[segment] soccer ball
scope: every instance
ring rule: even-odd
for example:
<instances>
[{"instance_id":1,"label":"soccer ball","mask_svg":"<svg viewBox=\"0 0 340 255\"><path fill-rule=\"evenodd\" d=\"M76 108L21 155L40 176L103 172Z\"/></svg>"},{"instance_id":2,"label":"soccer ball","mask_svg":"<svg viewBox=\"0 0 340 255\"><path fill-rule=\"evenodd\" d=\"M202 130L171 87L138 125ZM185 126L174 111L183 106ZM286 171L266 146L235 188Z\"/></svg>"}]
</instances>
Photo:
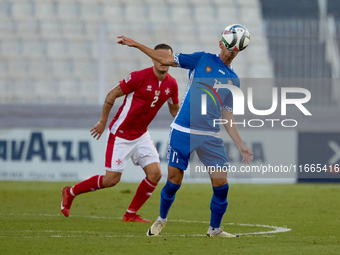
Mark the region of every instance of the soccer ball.
<instances>
[{"instance_id":1,"label":"soccer ball","mask_svg":"<svg viewBox=\"0 0 340 255\"><path fill-rule=\"evenodd\" d=\"M248 30L243 25L237 24L232 24L234 25L230 25L227 27L225 29L222 33L222 39L221 39L224 44L226 48L232 51L241 51L245 49L248 45L250 41L250 34Z\"/></svg>"}]
</instances>

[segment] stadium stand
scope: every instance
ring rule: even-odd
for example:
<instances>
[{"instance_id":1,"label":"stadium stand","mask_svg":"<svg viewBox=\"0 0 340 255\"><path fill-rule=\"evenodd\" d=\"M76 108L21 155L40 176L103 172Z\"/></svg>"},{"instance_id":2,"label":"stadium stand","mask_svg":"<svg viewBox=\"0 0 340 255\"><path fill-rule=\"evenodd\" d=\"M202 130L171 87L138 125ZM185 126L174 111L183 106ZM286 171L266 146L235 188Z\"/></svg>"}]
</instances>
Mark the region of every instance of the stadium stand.
<instances>
[{"instance_id":1,"label":"stadium stand","mask_svg":"<svg viewBox=\"0 0 340 255\"><path fill-rule=\"evenodd\" d=\"M331 56L335 46L340 52L340 28L339 1L335 0L322 1L288 0L284 4L278 0L215 0L211 1L195 0L119 0L115 1L103 0L94 1L82 0L5 0L0 3L0 81L0 104L27 103L46 104L73 103L94 104L100 102L98 95L98 86L104 86L104 91L108 91L119 80L127 76L130 71L147 67L152 64L148 58L136 50L116 45L117 35L125 34L151 47L162 42L170 44L176 52L189 53L200 50L211 52L218 52L217 43L222 28L228 24L243 23L251 32L251 47L241 53L233 63L234 68L241 78L339 78L338 62ZM313 101L316 105L336 105L339 97L337 88L331 81L324 83L321 89L317 80L306 87L316 96ZM186 87L187 75L185 71L172 68L170 72L178 80L180 87L180 95L183 95ZM322 14L321 1L327 4L326 13ZM321 21L325 16L327 29L321 29ZM103 61L104 72L98 72L100 61ZM61 91L69 86L72 94ZM101 77L105 84L98 84ZM282 86L279 81L276 86ZM332 25L334 32L331 36Z\"/></svg>"},{"instance_id":2,"label":"stadium stand","mask_svg":"<svg viewBox=\"0 0 340 255\"><path fill-rule=\"evenodd\" d=\"M287 0L284 4L278 0L261 0L263 17L268 39L270 56L273 62L275 76L278 80L275 86L295 86L295 84L287 84L283 78L316 78L304 86L311 92L312 96L311 102L315 105L334 106L339 104L340 93L338 88L339 84L334 84L334 79L339 78L339 40L339 29L334 34L335 38L332 38L331 31L333 24L339 28L340 21L333 19L335 24L329 18L332 16L339 19L338 15L340 8L339 1L335 0L298 0ZM323 14L321 3L328 6Z\"/></svg>"},{"instance_id":3,"label":"stadium stand","mask_svg":"<svg viewBox=\"0 0 340 255\"><path fill-rule=\"evenodd\" d=\"M234 68L241 77L274 77L271 60L269 56L267 40L262 22L261 2L250 0L216 0L212 1L174 0L100 0L96 1L82 0L5 0L0 3L0 90L0 104L28 103L41 104L98 104L99 61L103 60L105 70L104 85L104 91L108 91L117 81L126 77L130 71L144 68L151 65L150 60L136 50L116 45L116 36L122 34L134 38L151 47L162 42L170 44L176 53L181 51L189 53L200 50L219 53L217 44L221 31L227 24L242 23L250 30L252 41L250 46L234 63ZM169 71L179 81L181 97L184 93L187 80L187 72L173 68Z\"/></svg>"}]
</instances>

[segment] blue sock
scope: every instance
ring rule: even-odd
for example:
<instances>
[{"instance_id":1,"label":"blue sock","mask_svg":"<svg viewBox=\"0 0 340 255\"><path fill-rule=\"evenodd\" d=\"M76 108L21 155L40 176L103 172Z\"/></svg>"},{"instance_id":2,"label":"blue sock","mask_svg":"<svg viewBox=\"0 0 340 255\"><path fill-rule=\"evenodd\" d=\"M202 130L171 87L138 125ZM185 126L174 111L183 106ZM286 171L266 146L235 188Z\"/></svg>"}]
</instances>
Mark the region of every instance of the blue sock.
<instances>
[{"instance_id":1,"label":"blue sock","mask_svg":"<svg viewBox=\"0 0 340 255\"><path fill-rule=\"evenodd\" d=\"M164 219L167 218L168 212L175 198L176 193L178 189L179 189L181 185L174 184L167 180L166 184L163 188L161 192L160 214L160 217Z\"/></svg>"},{"instance_id":2,"label":"blue sock","mask_svg":"<svg viewBox=\"0 0 340 255\"><path fill-rule=\"evenodd\" d=\"M229 188L229 184L228 183L224 185L219 187L213 187L213 194L210 206L211 213L210 226L213 228L219 228L221 224L222 218L224 214L226 211L228 203L227 200L227 196Z\"/></svg>"}]
</instances>

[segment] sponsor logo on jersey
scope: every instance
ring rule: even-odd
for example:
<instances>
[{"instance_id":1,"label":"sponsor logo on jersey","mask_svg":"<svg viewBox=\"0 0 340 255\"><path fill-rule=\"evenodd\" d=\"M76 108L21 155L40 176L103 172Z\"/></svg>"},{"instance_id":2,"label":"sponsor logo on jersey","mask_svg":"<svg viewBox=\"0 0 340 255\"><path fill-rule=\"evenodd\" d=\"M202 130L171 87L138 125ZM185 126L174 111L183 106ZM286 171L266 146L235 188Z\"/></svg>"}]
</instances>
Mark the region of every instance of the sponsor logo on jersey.
<instances>
[{"instance_id":1,"label":"sponsor logo on jersey","mask_svg":"<svg viewBox=\"0 0 340 255\"><path fill-rule=\"evenodd\" d=\"M129 74L125 80L126 84L130 79L131 81L131 74Z\"/></svg>"},{"instance_id":2,"label":"sponsor logo on jersey","mask_svg":"<svg viewBox=\"0 0 340 255\"><path fill-rule=\"evenodd\" d=\"M151 85L147 85L147 89L145 90L149 91L152 91L152 86Z\"/></svg>"},{"instance_id":3,"label":"sponsor logo on jersey","mask_svg":"<svg viewBox=\"0 0 340 255\"><path fill-rule=\"evenodd\" d=\"M224 75L225 75L225 72L220 69L218 71Z\"/></svg>"}]
</instances>

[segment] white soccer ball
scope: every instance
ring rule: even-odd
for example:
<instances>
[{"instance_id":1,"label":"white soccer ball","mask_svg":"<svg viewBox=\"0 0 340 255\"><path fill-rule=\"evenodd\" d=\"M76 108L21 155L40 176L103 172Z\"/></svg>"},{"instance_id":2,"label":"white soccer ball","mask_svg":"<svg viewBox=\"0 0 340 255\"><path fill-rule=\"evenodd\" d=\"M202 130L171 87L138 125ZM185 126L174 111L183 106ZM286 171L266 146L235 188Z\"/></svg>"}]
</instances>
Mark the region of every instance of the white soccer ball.
<instances>
[{"instance_id":1,"label":"white soccer ball","mask_svg":"<svg viewBox=\"0 0 340 255\"><path fill-rule=\"evenodd\" d=\"M227 27L225 29L222 33L222 39L221 39L224 44L226 48L232 51L241 51L245 49L248 45L250 41L250 34L248 30L243 25L237 24L232 24L234 25L230 25Z\"/></svg>"}]
</instances>

